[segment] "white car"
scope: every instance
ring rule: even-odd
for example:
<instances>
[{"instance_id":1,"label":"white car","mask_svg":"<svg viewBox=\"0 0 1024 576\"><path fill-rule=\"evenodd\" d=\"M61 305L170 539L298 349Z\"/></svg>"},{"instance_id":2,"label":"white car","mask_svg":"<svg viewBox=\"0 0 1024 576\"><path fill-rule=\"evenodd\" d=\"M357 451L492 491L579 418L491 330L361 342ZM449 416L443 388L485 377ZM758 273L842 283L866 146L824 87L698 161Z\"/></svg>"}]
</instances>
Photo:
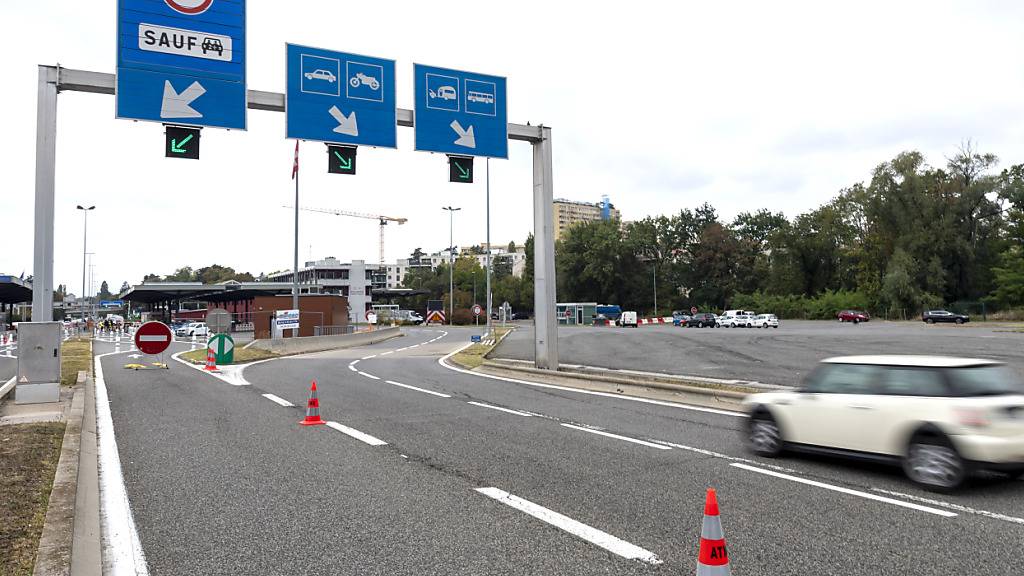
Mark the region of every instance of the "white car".
<instances>
[{"instance_id":1,"label":"white car","mask_svg":"<svg viewBox=\"0 0 1024 576\"><path fill-rule=\"evenodd\" d=\"M336 77L332 72L327 70L317 69L312 72L308 72L303 75L308 79L311 80L315 79L328 81L329 83L333 83L336 81Z\"/></svg>"},{"instance_id":2,"label":"white car","mask_svg":"<svg viewBox=\"0 0 1024 576\"><path fill-rule=\"evenodd\" d=\"M1024 383L1004 365L993 360L913 356L855 356L826 359L809 375L803 387L796 391L753 394L743 401L749 417L746 433L749 449L762 456L773 457L785 450L820 452L900 463L909 479L930 490L949 491L959 486L973 470L994 470L1016 478L1024 474Z\"/></svg>"},{"instance_id":3,"label":"white car","mask_svg":"<svg viewBox=\"0 0 1024 576\"><path fill-rule=\"evenodd\" d=\"M183 326L176 331L176 336L187 337L195 336L198 337L208 337L208 328L206 324L202 322L193 322Z\"/></svg>"},{"instance_id":4,"label":"white car","mask_svg":"<svg viewBox=\"0 0 1024 576\"><path fill-rule=\"evenodd\" d=\"M718 318L718 325L721 327L733 328L738 327L750 327L754 326L755 318L753 314L745 312L735 313L737 311L726 311L726 314Z\"/></svg>"},{"instance_id":5,"label":"white car","mask_svg":"<svg viewBox=\"0 0 1024 576\"><path fill-rule=\"evenodd\" d=\"M633 326L631 327L638 328L638 322L637 313L634 311L623 311L620 316L619 323L622 327Z\"/></svg>"},{"instance_id":6,"label":"white car","mask_svg":"<svg viewBox=\"0 0 1024 576\"><path fill-rule=\"evenodd\" d=\"M754 317L753 326L760 328L779 328L779 323L778 318L773 314L761 314Z\"/></svg>"}]
</instances>

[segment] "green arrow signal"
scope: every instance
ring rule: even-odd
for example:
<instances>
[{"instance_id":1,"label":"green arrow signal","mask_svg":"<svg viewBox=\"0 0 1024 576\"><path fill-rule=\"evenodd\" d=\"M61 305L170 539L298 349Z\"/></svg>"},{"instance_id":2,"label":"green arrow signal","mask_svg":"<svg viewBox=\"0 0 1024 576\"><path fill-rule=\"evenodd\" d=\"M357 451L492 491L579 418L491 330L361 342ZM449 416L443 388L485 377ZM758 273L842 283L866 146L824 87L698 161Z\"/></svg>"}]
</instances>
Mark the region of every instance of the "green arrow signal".
<instances>
[{"instance_id":1,"label":"green arrow signal","mask_svg":"<svg viewBox=\"0 0 1024 576\"><path fill-rule=\"evenodd\" d=\"M351 170L352 166L352 162L351 159L347 159L343 157L336 151L334 151L334 154L338 159L340 163L340 167L344 170Z\"/></svg>"},{"instance_id":2,"label":"green arrow signal","mask_svg":"<svg viewBox=\"0 0 1024 576\"><path fill-rule=\"evenodd\" d=\"M455 162L455 167L459 170L461 179L468 179L470 174L470 171L465 169L457 162Z\"/></svg>"},{"instance_id":3,"label":"green arrow signal","mask_svg":"<svg viewBox=\"0 0 1024 576\"><path fill-rule=\"evenodd\" d=\"M176 139L172 139L171 146L171 153L177 153L182 154L188 152L184 147L194 136L190 134L183 139L179 144Z\"/></svg>"}]
</instances>

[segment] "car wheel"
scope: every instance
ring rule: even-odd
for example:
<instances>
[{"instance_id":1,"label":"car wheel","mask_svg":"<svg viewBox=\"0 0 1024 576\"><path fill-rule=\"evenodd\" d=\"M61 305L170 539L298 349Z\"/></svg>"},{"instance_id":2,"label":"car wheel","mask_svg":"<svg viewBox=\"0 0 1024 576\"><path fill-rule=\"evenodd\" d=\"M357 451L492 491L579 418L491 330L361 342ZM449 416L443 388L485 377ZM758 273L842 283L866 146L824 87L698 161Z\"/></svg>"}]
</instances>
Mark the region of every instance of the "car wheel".
<instances>
[{"instance_id":1,"label":"car wheel","mask_svg":"<svg viewBox=\"0 0 1024 576\"><path fill-rule=\"evenodd\" d=\"M699 328L703 328L704 326L703 322L698 322L697 327Z\"/></svg>"},{"instance_id":2,"label":"car wheel","mask_svg":"<svg viewBox=\"0 0 1024 576\"><path fill-rule=\"evenodd\" d=\"M931 318L925 320L927 324L934 324L935 320Z\"/></svg>"},{"instance_id":3,"label":"car wheel","mask_svg":"<svg viewBox=\"0 0 1024 576\"><path fill-rule=\"evenodd\" d=\"M843 323L844 321L845 320L841 317L837 319L840 321L838 322Z\"/></svg>"},{"instance_id":4,"label":"car wheel","mask_svg":"<svg viewBox=\"0 0 1024 576\"><path fill-rule=\"evenodd\" d=\"M910 442L903 464L904 472L912 481L928 490L943 492L951 491L961 485L967 476L967 469L963 460L949 441L945 438L930 436L915 436Z\"/></svg>"},{"instance_id":5,"label":"car wheel","mask_svg":"<svg viewBox=\"0 0 1024 576\"><path fill-rule=\"evenodd\" d=\"M856 325L857 324L859 324L859 319L855 318L854 318L852 322Z\"/></svg>"},{"instance_id":6,"label":"car wheel","mask_svg":"<svg viewBox=\"0 0 1024 576\"><path fill-rule=\"evenodd\" d=\"M955 321L955 323L959 325L964 323L964 320L961 318L957 318Z\"/></svg>"},{"instance_id":7,"label":"car wheel","mask_svg":"<svg viewBox=\"0 0 1024 576\"><path fill-rule=\"evenodd\" d=\"M769 412L759 411L751 415L748 424L748 445L751 451L760 456L767 457L775 457L782 453L784 444L778 424Z\"/></svg>"}]
</instances>

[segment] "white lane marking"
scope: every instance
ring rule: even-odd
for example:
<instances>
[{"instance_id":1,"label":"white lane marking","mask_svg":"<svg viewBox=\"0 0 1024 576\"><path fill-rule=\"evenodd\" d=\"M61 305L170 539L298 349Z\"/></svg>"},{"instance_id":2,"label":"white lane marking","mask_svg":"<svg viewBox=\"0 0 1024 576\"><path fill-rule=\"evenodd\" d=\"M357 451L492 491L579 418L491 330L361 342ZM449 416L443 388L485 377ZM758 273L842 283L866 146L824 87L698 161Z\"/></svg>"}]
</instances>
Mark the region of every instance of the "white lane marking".
<instances>
[{"instance_id":1,"label":"white lane marking","mask_svg":"<svg viewBox=\"0 0 1024 576\"><path fill-rule=\"evenodd\" d=\"M474 489L479 493L518 510L624 558L640 561L654 565L663 563L654 553L549 509L494 487L486 487Z\"/></svg>"},{"instance_id":2,"label":"white lane marking","mask_svg":"<svg viewBox=\"0 0 1024 576\"><path fill-rule=\"evenodd\" d=\"M370 355L365 357L363 357L359 360L368 360L376 357L377 356L375 353L374 355Z\"/></svg>"},{"instance_id":3,"label":"white lane marking","mask_svg":"<svg viewBox=\"0 0 1024 576\"><path fill-rule=\"evenodd\" d=\"M630 442L658 449L663 450L670 450L670 447L664 445L624 436L619 435L599 430L571 424L562 423L561 426L573 429Z\"/></svg>"},{"instance_id":4,"label":"white lane marking","mask_svg":"<svg viewBox=\"0 0 1024 576\"><path fill-rule=\"evenodd\" d=\"M747 463L784 472L795 473L800 473L793 469L767 464L744 458L732 456L708 450L655 439L650 439L654 442L662 444L679 449L731 461Z\"/></svg>"},{"instance_id":5,"label":"white lane marking","mask_svg":"<svg viewBox=\"0 0 1024 576\"><path fill-rule=\"evenodd\" d=\"M944 517L957 517L957 513L885 497L869 493L820 482L740 463L730 463L734 467L758 473L838 492L894 505L933 514Z\"/></svg>"},{"instance_id":6,"label":"white lane marking","mask_svg":"<svg viewBox=\"0 0 1024 576\"><path fill-rule=\"evenodd\" d=\"M393 350L391 351L389 351L381 353L380 356L383 356L392 354L396 351Z\"/></svg>"},{"instance_id":7,"label":"white lane marking","mask_svg":"<svg viewBox=\"0 0 1024 576\"><path fill-rule=\"evenodd\" d=\"M204 367L187 361L179 357L189 351L182 351L172 355L171 358L178 362L190 367L191 368L234 386L247 386L251 384L240 375L248 365L238 365L230 367L230 372L224 372L229 369L226 367L221 367L222 372L210 372L205 370Z\"/></svg>"},{"instance_id":8,"label":"white lane marking","mask_svg":"<svg viewBox=\"0 0 1024 576\"><path fill-rule=\"evenodd\" d=\"M134 574L140 576L148 576L148 569L127 495L114 432L109 400L102 367L102 358L116 353L107 353L95 357L95 395L98 441L98 450L102 535L104 563L110 574Z\"/></svg>"},{"instance_id":9,"label":"white lane marking","mask_svg":"<svg viewBox=\"0 0 1024 576\"><path fill-rule=\"evenodd\" d=\"M538 387L582 394L599 396L621 400L662 406L742 418L746 417L746 413L696 406L678 403L609 393L534 382L506 377L468 371L448 364L447 360L459 352L473 344L469 343L459 348L438 360L440 365L450 370L472 376Z\"/></svg>"},{"instance_id":10,"label":"white lane marking","mask_svg":"<svg viewBox=\"0 0 1024 576\"><path fill-rule=\"evenodd\" d=\"M387 445L387 442L384 441L370 435L333 421L327 421L326 425L353 438L354 438L372 446L378 446Z\"/></svg>"},{"instance_id":11,"label":"white lane marking","mask_svg":"<svg viewBox=\"0 0 1024 576\"><path fill-rule=\"evenodd\" d=\"M358 371L359 374L365 377L376 380L380 380L380 378L371 374L366 373L361 371Z\"/></svg>"},{"instance_id":12,"label":"white lane marking","mask_svg":"<svg viewBox=\"0 0 1024 576\"><path fill-rule=\"evenodd\" d=\"M348 368L352 371L355 372L359 372L359 371L353 364L349 364Z\"/></svg>"},{"instance_id":13,"label":"white lane marking","mask_svg":"<svg viewBox=\"0 0 1024 576\"><path fill-rule=\"evenodd\" d=\"M500 411L516 415L528 417L533 416L533 414L529 413L505 408L484 403L477 402L473 401L469 401L466 403L481 407Z\"/></svg>"},{"instance_id":14,"label":"white lane marking","mask_svg":"<svg viewBox=\"0 0 1024 576\"><path fill-rule=\"evenodd\" d=\"M1004 521L1019 524L1024 524L1024 518L1015 517L989 511L971 508L966 506L926 498L918 496L891 491L873 487L872 490L881 493L902 498L955 510L961 512L973 514Z\"/></svg>"},{"instance_id":15,"label":"white lane marking","mask_svg":"<svg viewBox=\"0 0 1024 576\"><path fill-rule=\"evenodd\" d=\"M273 394L269 393L264 393L262 396L282 406L287 407L292 407L295 405L290 402Z\"/></svg>"},{"instance_id":16,"label":"white lane marking","mask_svg":"<svg viewBox=\"0 0 1024 576\"><path fill-rule=\"evenodd\" d=\"M389 384L413 390L444 398L449 398L452 396L445 394L425 389L410 385L405 384L390 380L384 381Z\"/></svg>"},{"instance_id":17,"label":"white lane marking","mask_svg":"<svg viewBox=\"0 0 1024 576\"><path fill-rule=\"evenodd\" d=\"M409 346L410 349L419 347L420 345L421 344L417 344Z\"/></svg>"},{"instance_id":18,"label":"white lane marking","mask_svg":"<svg viewBox=\"0 0 1024 576\"><path fill-rule=\"evenodd\" d=\"M397 351L399 352L404 351L409 349L408 345L407 347L399 348Z\"/></svg>"}]
</instances>

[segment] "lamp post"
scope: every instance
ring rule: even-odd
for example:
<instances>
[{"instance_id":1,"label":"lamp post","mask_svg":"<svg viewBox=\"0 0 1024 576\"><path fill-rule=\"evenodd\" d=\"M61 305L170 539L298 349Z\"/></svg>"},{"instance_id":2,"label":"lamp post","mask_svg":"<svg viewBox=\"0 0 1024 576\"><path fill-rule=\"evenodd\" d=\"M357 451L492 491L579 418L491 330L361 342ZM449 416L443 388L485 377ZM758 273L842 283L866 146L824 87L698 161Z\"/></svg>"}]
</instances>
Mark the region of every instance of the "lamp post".
<instances>
[{"instance_id":1,"label":"lamp post","mask_svg":"<svg viewBox=\"0 0 1024 576\"><path fill-rule=\"evenodd\" d=\"M81 311L83 324L85 321L85 303L84 301L86 289L86 267L87 233L87 217L89 212L95 209L95 205L87 207L87 208L81 205L77 205L76 209L83 211L84 222L83 231L83 270L82 293L82 309Z\"/></svg>"},{"instance_id":2,"label":"lamp post","mask_svg":"<svg viewBox=\"0 0 1024 576\"><path fill-rule=\"evenodd\" d=\"M454 212L462 209L460 208L448 206L441 209L448 211L450 215L450 238L449 255L450 287L450 298L449 321L449 325L453 325L454 307L454 287L453 280L454 258L453 224Z\"/></svg>"}]
</instances>

